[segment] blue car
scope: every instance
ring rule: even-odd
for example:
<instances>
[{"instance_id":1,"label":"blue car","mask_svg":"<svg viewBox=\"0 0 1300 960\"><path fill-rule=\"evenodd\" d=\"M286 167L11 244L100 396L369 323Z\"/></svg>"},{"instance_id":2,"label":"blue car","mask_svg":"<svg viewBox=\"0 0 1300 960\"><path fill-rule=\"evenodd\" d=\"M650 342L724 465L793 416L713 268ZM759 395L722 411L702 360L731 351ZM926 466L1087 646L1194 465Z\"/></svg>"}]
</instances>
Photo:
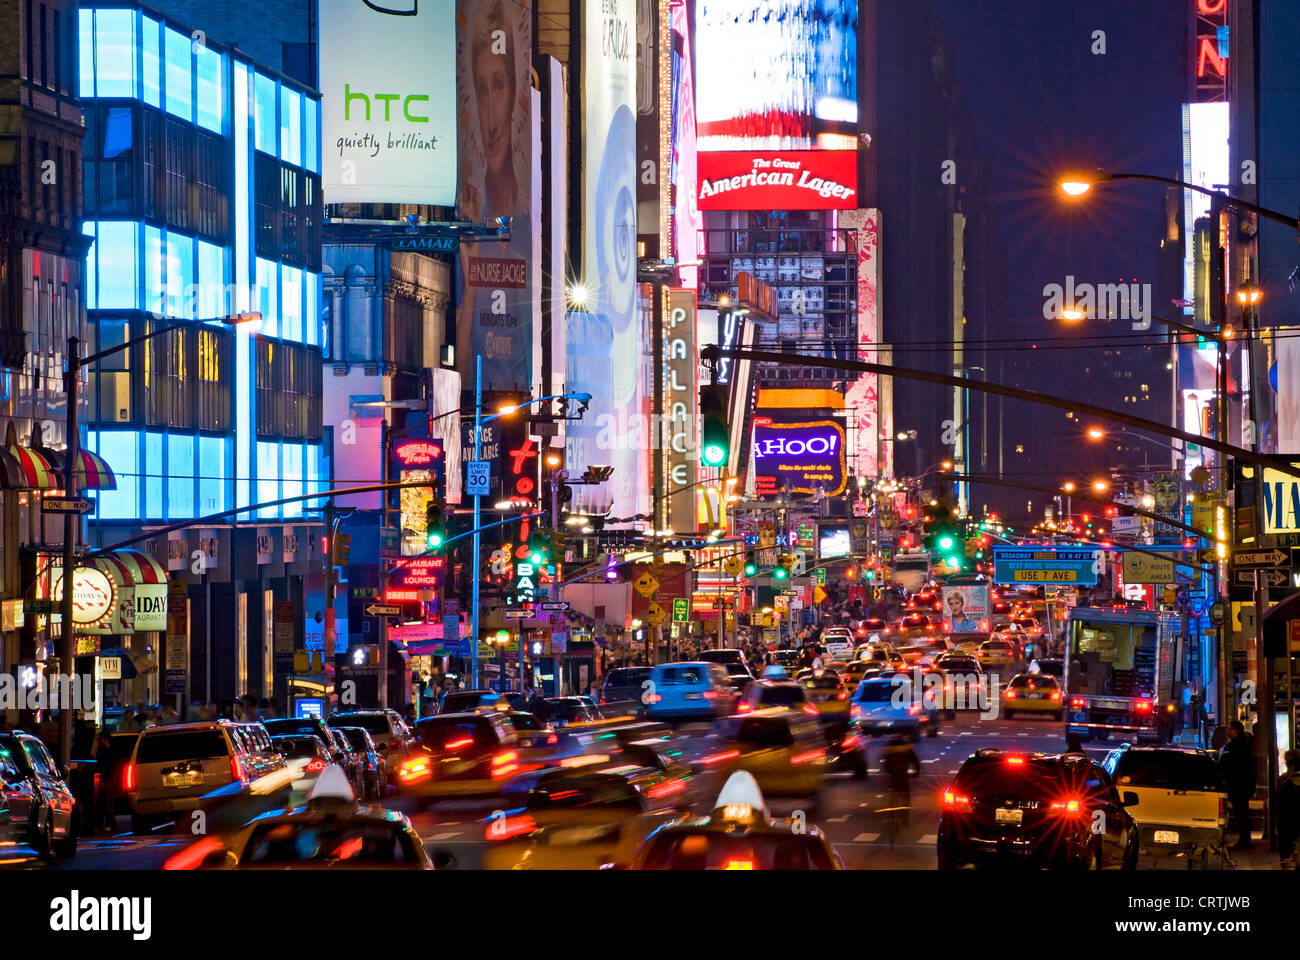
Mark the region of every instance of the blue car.
<instances>
[{"instance_id":1,"label":"blue car","mask_svg":"<svg viewBox=\"0 0 1300 960\"><path fill-rule=\"evenodd\" d=\"M712 721L715 717L730 715L735 710L737 699L725 668L715 663L695 661L662 664L653 667L642 695L646 719L669 720L699 719Z\"/></svg>"}]
</instances>

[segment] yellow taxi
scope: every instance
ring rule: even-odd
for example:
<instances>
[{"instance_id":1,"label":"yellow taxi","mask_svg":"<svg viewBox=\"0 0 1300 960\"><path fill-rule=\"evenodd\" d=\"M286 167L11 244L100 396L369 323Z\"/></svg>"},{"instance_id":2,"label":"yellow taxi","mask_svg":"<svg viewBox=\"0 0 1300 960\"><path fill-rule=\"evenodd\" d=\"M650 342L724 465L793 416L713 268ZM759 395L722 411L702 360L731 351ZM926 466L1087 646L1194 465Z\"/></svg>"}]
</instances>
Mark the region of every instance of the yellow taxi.
<instances>
[{"instance_id":1,"label":"yellow taxi","mask_svg":"<svg viewBox=\"0 0 1300 960\"><path fill-rule=\"evenodd\" d=\"M715 721L709 736L709 744L698 763L701 774L724 780L738 770L746 771L753 776L765 794L815 797L823 788L829 763L825 739L818 719L800 710L769 708L721 718Z\"/></svg>"},{"instance_id":2,"label":"yellow taxi","mask_svg":"<svg viewBox=\"0 0 1300 960\"><path fill-rule=\"evenodd\" d=\"M1053 675L1021 673L1014 676L1003 690L1002 707L1003 716L1009 719L1017 713L1051 713L1057 721L1063 720L1063 692L1059 681Z\"/></svg>"},{"instance_id":3,"label":"yellow taxi","mask_svg":"<svg viewBox=\"0 0 1300 960\"><path fill-rule=\"evenodd\" d=\"M940 632L942 628L936 618L926 613L915 611L906 614L897 621L895 627L898 638L902 641L933 636Z\"/></svg>"},{"instance_id":4,"label":"yellow taxi","mask_svg":"<svg viewBox=\"0 0 1300 960\"><path fill-rule=\"evenodd\" d=\"M841 686L848 690L850 695L864 676L871 664L867 661L859 659L843 666L839 671L839 679Z\"/></svg>"},{"instance_id":5,"label":"yellow taxi","mask_svg":"<svg viewBox=\"0 0 1300 960\"><path fill-rule=\"evenodd\" d=\"M818 671L813 675L799 681L805 690L806 701L811 704L822 721L826 722L838 719L847 720L850 696L857 683L847 686L843 676L831 671ZM864 670L867 665L859 660Z\"/></svg>"},{"instance_id":6,"label":"yellow taxi","mask_svg":"<svg viewBox=\"0 0 1300 960\"><path fill-rule=\"evenodd\" d=\"M995 638L981 643L976 652L976 658L985 673L996 672L1009 673L1014 667L1016 660L1016 653L1014 645L1010 640Z\"/></svg>"}]
</instances>

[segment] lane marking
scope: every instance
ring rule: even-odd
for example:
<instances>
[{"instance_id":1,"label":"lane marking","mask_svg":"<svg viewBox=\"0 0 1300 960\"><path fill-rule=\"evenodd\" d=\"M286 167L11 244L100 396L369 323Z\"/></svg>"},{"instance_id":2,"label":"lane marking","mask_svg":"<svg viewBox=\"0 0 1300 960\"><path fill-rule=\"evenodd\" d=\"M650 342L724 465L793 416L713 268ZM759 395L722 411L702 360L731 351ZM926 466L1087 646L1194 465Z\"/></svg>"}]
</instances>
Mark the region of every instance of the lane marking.
<instances>
[{"instance_id":1,"label":"lane marking","mask_svg":"<svg viewBox=\"0 0 1300 960\"><path fill-rule=\"evenodd\" d=\"M876 841L881 835L880 833L864 833L857 834L853 842L856 843L871 843Z\"/></svg>"},{"instance_id":2,"label":"lane marking","mask_svg":"<svg viewBox=\"0 0 1300 960\"><path fill-rule=\"evenodd\" d=\"M923 834L917 841L918 844L925 845L935 844L937 841L937 834Z\"/></svg>"},{"instance_id":3,"label":"lane marking","mask_svg":"<svg viewBox=\"0 0 1300 960\"><path fill-rule=\"evenodd\" d=\"M452 832L445 832L431 835L426 839L437 841L442 841L454 839L460 836L463 831L454 831Z\"/></svg>"}]
</instances>

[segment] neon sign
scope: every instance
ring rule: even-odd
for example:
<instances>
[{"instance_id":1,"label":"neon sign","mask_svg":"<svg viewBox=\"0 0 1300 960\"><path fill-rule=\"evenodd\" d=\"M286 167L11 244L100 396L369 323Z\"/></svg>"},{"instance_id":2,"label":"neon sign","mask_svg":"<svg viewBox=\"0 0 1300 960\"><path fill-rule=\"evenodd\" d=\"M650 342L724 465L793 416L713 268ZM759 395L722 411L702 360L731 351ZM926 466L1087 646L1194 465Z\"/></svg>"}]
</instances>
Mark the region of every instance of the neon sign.
<instances>
[{"instance_id":1,"label":"neon sign","mask_svg":"<svg viewBox=\"0 0 1300 960\"><path fill-rule=\"evenodd\" d=\"M394 456L404 467L427 467L441 460L443 455L442 443L438 442L422 439L407 441L398 445L394 449Z\"/></svg>"},{"instance_id":2,"label":"neon sign","mask_svg":"<svg viewBox=\"0 0 1300 960\"><path fill-rule=\"evenodd\" d=\"M1194 0L1195 10L1195 39L1192 52L1194 59L1194 102L1211 102L1227 100L1227 78L1229 47L1227 16L1227 0Z\"/></svg>"},{"instance_id":3,"label":"neon sign","mask_svg":"<svg viewBox=\"0 0 1300 960\"><path fill-rule=\"evenodd\" d=\"M846 479L843 426L834 421L825 420L812 422L755 424L753 450L755 469L756 492L760 495L776 495L783 492L815 494L819 491L826 496L835 496L843 491Z\"/></svg>"}]
</instances>

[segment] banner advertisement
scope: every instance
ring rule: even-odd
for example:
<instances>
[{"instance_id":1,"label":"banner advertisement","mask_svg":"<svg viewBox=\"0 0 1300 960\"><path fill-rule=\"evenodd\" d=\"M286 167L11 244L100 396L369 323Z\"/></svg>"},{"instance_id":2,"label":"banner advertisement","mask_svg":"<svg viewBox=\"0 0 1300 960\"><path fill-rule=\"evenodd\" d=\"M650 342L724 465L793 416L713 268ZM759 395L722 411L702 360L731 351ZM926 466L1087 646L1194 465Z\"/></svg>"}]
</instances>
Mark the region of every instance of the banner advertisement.
<instances>
[{"instance_id":1,"label":"banner advertisement","mask_svg":"<svg viewBox=\"0 0 1300 960\"><path fill-rule=\"evenodd\" d=\"M943 591L943 616L946 622L951 623L951 632L955 634L987 632L990 623L989 598L990 591L987 584L960 586L944 586Z\"/></svg>"},{"instance_id":2,"label":"banner advertisement","mask_svg":"<svg viewBox=\"0 0 1300 960\"><path fill-rule=\"evenodd\" d=\"M590 466L611 464L614 451L625 444L640 447L649 439L643 431L622 429L613 411L613 393L611 359L613 336L609 319L596 314L573 312L567 317L566 372L566 388L570 393L589 393L592 399L583 418L565 425L565 462L572 476L576 476ZM573 486L573 499L569 505L571 511L599 515L609 510L613 502L611 485L622 482L617 467L614 476L607 483Z\"/></svg>"},{"instance_id":3,"label":"banner advertisement","mask_svg":"<svg viewBox=\"0 0 1300 960\"><path fill-rule=\"evenodd\" d=\"M611 331L610 352L601 360L610 378L611 393L608 411L615 419L641 412L641 357L648 344L639 326L637 261L636 0L585 0L583 7L583 56L581 65L583 142L580 162L583 173L581 282L588 294L584 309L605 319ZM615 516L631 516L626 496L615 499ZM613 458L606 457L570 463L577 467L610 464Z\"/></svg>"},{"instance_id":4,"label":"banner advertisement","mask_svg":"<svg viewBox=\"0 0 1300 960\"><path fill-rule=\"evenodd\" d=\"M699 210L852 209L857 207L857 154L849 151L799 151L795 152L737 152L699 153L697 162Z\"/></svg>"},{"instance_id":5,"label":"banner advertisement","mask_svg":"<svg viewBox=\"0 0 1300 960\"><path fill-rule=\"evenodd\" d=\"M868 362L889 362L879 349L881 326L878 311L878 294L880 279L880 214L877 208L848 211L840 216L841 227L856 230L857 260L857 360ZM881 406L882 387L892 387L892 378L884 385L877 374L863 372L850 384L845 397L845 407L856 412L853 445L853 471L857 477L890 476L893 470L890 454L893 444L880 443L880 437L892 437L892 403Z\"/></svg>"},{"instance_id":6,"label":"banner advertisement","mask_svg":"<svg viewBox=\"0 0 1300 960\"><path fill-rule=\"evenodd\" d=\"M754 469L757 496L777 496L785 489L792 493L816 494L819 489L827 497L837 496L843 491L846 481L845 433L842 424L832 420L795 423L756 423L754 430Z\"/></svg>"},{"instance_id":7,"label":"banner advertisement","mask_svg":"<svg viewBox=\"0 0 1300 960\"><path fill-rule=\"evenodd\" d=\"M360 0L321 0L319 11L319 68L322 97L322 184L326 203L390 203L452 205L456 198L457 137L453 104L455 50L452 0L426 0L394 5L390 8Z\"/></svg>"},{"instance_id":8,"label":"banner advertisement","mask_svg":"<svg viewBox=\"0 0 1300 960\"><path fill-rule=\"evenodd\" d=\"M459 252L457 321L458 367L465 385L473 383L475 357L482 355L484 390L523 390L531 387L532 309L536 273L533 268L531 219L532 183L531 4L525 0L456 0L456 114L460 161L458 205L464 220L500 226L496 218L509 218L510 240L462 244Z\"/></svg>"}]
</instances>

